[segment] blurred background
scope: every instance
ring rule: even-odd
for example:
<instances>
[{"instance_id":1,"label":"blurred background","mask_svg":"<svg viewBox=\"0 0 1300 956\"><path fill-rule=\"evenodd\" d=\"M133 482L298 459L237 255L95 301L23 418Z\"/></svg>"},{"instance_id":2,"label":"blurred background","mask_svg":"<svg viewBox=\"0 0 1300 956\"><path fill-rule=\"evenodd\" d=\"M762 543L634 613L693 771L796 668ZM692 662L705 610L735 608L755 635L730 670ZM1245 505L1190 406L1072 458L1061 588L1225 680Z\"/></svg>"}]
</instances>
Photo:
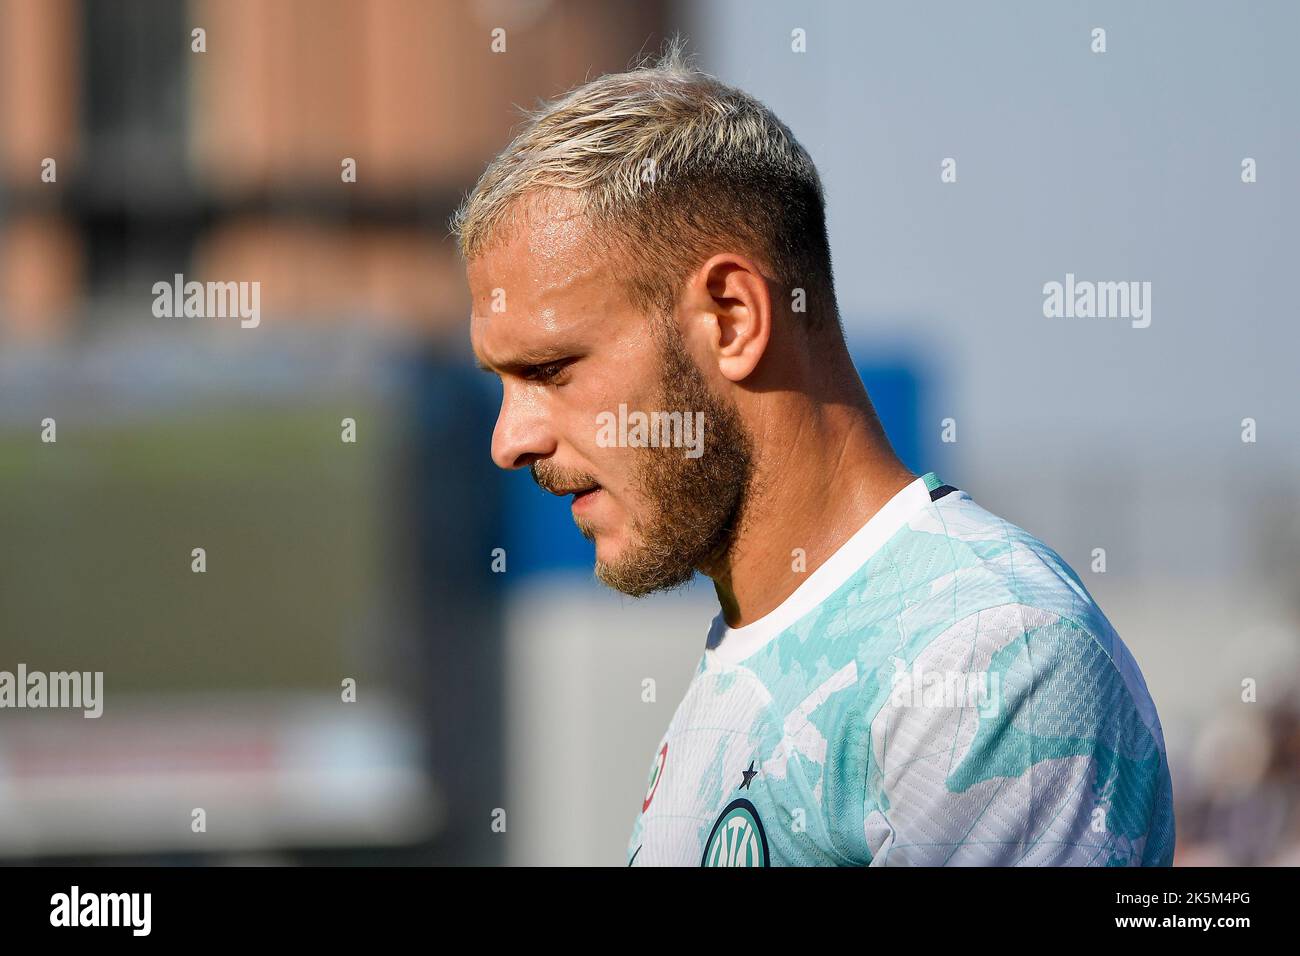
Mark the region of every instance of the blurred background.
<instances>
[{"instance_id":1,"label":"blurred background","mask_svg":"<svg viewBox=\"0 0 1300 956\"><path fill-rule=\"evenodd\" d=\"M0 0L0 669L104 671L105 713L0 710L0 862L621 864L655 747L698 661L716 604L708 583L638 602L601 590L565 502L491 466L488 449L500 386L472 368L468 295L446 220L529 106L655 50L680 31L704 68L764 99L808 147L825 180L841 310L863 376L900 454L1050 543L1075 567L1138 659L1163 720L1175 782L1179 864L1300 864L1300 335L1295 293L1300 7L1279 3L903 3L619 0L276 0ZM1152 322L1044 318L1042 286L1066 276L1152 282ZM185 281L261 282L261 321L155 317L153 284ZM939 182L943 159L957 160L957 183ZM1243 158L1257 160L1258 182L1241 182ZM1107 30L1107 53L1091 52L1093 28ZM207 572L191 572L192 548L206 549ZM1258 441L1242 442L1242 419L1256 420Z\"/></svg>"}]
</instances>

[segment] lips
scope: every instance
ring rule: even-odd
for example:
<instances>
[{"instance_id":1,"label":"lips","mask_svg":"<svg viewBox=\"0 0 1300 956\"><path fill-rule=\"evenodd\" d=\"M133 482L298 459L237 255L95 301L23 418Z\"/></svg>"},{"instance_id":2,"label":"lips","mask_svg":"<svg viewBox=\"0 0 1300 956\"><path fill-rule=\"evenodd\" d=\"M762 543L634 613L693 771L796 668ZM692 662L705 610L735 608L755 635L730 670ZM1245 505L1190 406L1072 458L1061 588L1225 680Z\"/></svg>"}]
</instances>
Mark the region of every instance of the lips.
<instances>
[{"instance_id":1,"label":"lips","mask_svg":"<svg viewBox=\"0 0 1300 956\"><path fill-rule=\"evenodd\" d=\"M555 486L543 485L544 489L554 495L561 497L572 495L579 497L600 490L601 486L593 483L593 484L581 486Z\"/></svg>"},{"instance_id":2,"label":"lips","mask_svg":"<svg viewBox=\"0 0 1300 956\"><path fill-rule=\"evenodd\" d=\"M534 482L543 490L558 497L573 496L572 506L578 508L598 497L598 493L603 490L601 485L595 481L591 475L575 470L552 468L542 462L533 464L530 470Z\"/></svg>"},{"instance_id":3,"label":"lips","mask_svg":"<svg viewBox=\"0 0 1300 956\"><path fill-rule=\"evenodd\" d=\"M602 489L599 485L584 490L574 492L572 507L578 508L591 501L599 494Z\"/></svg>"}]
</instances>

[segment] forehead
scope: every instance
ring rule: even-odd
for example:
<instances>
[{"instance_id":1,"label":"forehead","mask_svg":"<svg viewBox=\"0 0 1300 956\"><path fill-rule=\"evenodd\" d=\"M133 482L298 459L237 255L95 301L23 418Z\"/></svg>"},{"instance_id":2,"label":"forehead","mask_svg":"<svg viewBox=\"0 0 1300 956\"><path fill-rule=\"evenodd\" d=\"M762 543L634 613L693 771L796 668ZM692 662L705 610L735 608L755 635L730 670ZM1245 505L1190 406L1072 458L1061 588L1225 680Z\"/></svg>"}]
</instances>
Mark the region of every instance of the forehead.
<instances>
[{"instance_id":1,"label":"forehead","mask_svg":"<svg viewBox=\"0 0 1300 956\"><path fill-rule=\"evenodd\" d=\"M568 201L522 200L500 238L468 264L467 270L472 299L471 342L480 359L497 366L514 362L516 353L533 351L569 338L597 331L625 315L631 306L606 256L596 251L587 222Z\"/></svg>"}]
</instances>

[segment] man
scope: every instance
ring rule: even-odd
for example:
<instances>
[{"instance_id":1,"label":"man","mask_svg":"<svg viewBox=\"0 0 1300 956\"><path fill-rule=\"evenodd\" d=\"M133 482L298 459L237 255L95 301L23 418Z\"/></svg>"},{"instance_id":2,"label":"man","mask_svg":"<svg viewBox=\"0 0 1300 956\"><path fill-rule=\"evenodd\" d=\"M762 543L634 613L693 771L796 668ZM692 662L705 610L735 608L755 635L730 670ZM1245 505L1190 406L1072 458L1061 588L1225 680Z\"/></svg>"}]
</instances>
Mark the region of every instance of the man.
<instances>
[{"instance_id":1,"label":"man","mask_svg":"<svg viewBox=\"0 0 1300 956\"><path fill-rule=\"evenodd\" d=\"M1136 663L1073 571L1048 547L929 473L916 478L895 457L850 358L836 308L821 183L808 153L762 104L687 65L676 45L657 64L591 81L541 109L483 175L455 219L474 303L470 337L480 364L504 383L491 454L501 468L529 468L542 489L572 498L574 521L594 545L597 577L634 597L681 585L697 571L712 579L721 606L693 680L658 746L627 850L629 864L714 865L1168 865L1174 846L1171 788L1161 726Z\"/></svg>"}]
</instances>

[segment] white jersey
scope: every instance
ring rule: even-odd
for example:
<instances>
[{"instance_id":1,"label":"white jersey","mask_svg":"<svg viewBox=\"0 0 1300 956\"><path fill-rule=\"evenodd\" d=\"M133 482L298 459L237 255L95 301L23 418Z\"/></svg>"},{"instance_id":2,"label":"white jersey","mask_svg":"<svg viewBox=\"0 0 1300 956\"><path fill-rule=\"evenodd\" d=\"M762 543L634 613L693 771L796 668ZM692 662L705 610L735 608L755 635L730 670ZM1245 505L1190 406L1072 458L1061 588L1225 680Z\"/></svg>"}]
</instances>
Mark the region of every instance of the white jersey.
<instances>
[{"instance_id":1,"label":"white jersey","mask_svg":"<svg viewBox=\"0 0 1300 956\"><path fill-rule=\"evenodd\" d=\"M694 676L653 757L647 789L626 850L629 865L1170 865L1175 837L1171 785L1161 725L1137 664L1074 572L1045 544L990 513L930 473L903 489L774 611L750 625L732 630L717 618Z\"/></svg>"}]
</instances>

